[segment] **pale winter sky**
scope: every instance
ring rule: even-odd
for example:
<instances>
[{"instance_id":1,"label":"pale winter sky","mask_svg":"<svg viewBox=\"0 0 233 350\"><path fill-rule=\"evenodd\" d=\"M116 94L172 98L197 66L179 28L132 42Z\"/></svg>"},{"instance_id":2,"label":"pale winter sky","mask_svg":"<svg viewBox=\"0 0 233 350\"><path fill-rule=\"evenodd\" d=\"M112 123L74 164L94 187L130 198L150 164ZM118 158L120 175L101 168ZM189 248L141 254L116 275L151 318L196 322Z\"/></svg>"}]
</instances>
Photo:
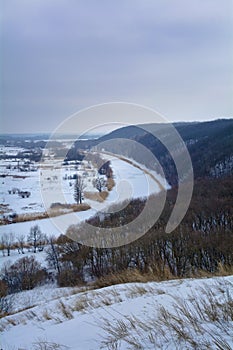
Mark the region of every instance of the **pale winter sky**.
<instances>
[{"instance_id":1,"label":"pale winter sky","mask_svg":"<svg viewBox=\"0 0 233 350\"><path fill-rule=\"evenodd\" d=\"M142 104L155 109L166 117L169 121L204 120L233 116L233 0L225 0L68 0L0 0L1 24L0 42L1 70L1 97L0 105L1 121L1 132L23 133L50 132L66 118L80 109L93 105L113 101L122 101Z\"/></svg>"}]
</instances>

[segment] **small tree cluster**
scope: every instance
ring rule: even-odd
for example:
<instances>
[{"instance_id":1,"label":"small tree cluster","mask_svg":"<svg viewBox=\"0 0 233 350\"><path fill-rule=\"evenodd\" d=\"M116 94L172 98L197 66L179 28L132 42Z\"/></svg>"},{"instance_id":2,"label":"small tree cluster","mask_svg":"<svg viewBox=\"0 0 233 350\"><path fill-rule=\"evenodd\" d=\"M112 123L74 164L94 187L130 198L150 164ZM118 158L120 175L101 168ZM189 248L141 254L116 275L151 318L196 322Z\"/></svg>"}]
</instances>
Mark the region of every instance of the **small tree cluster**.
<instances>
[{"instance_id":1,"label":"small tree cluster","mask_svg":"<svg viewBox=\"0 0 233 350\"><path fill-rule=\"evenodd\" d=\"M106 182L104 178L103 177L99 177L99 175L97 178L93 179L93 185L99 192L103 192L102 191L106 186Z\"/></svg>"},{"instance_id":2,"label":"small tree cluster","mask_svg":"<svg viewBox=\"0 0 233 350\"><path fill-rule=\"evenodd\" d=\"M7 256L10 256L10 252L12 248L13 250L14 244L14 234L12 233L6 233L2 235L1 240L1 250L4 257L7 252Z\"/></svg>"},{"instance_id":3,"label":"small tree cluster","mask_svg":"<svg viewBox=\"0 0 233 350\"><path fill-rule=\"evenodd\" d=\"M73 241L66 236L61 235L57 240L53 237L50 238L48 247L46 249L47 254L46 259L50 268L54 269L56 272L58 285L62 287L67 286L74 286L84 282L84 268L87 262L85 257L87 256L86 252L89 248L85 247L78 243Z\"/></svg>"},{"instance_id":4,"label":"small tree cluster","mask_svg":"<svg viewBox=\"0 0 233 350\"><path fill-rule=\"evenodd\" d=\"M47 276L45 269L43 269L40 263L36 261L35 257L31 256L32 257L24 257L20 259L12 265L5 265L1 272L1 283L3 287L7 285L8 294L18 292L24 290L29 290L40 284L46 280Z\"/></svg>"},{"instance_id":5,"label":"small tree cluster","mask_svg":"<svg viewBox=\"0 0 233 350\"><path fill-rule=\"evenodd\" d=\"M46 234L42 233L42 232L38 225L32 226L26 240L26 235L24 234L19 234L15 236L12 232L3 234L0 239L0 250L2 251L2 255L5 256L10 256L12 250L17 249L19 254L24 254L25 252L25 248L31 249L29 248L32 247L35 254L38 251L43 251L44 247L47 243L47 238Z\"/></svg>"}]
</instances>

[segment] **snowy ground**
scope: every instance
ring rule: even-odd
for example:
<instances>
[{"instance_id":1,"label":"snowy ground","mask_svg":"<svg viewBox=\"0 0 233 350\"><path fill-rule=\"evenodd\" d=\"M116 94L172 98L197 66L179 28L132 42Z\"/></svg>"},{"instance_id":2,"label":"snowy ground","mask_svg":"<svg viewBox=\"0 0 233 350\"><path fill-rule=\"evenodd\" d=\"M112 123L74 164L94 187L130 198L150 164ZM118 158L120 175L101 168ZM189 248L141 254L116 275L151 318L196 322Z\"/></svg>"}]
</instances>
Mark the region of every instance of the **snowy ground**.
<instances>
[{"instance_id":1,"label":"snowy ground","mask_svg":"<svg viewBox=\"0 0 233 350\"><path fill-rule=\"evenodd\" d=\"M233 320L226 317L226 307L218 307L230 299L231 309L233 304L233 276L220 278L177 280L159 283L153 282L141 284L135 283L113 286L97 290L78 288L57 288L53 285L42 286L31 291L25 291L7 297L10 315L0 319L0 329L1 333L0 348L6 350L70 349L75 350L95 350L102 349L122 350L139 348L147 350L158 349L179 350L192 348L189 341L197 344L196 349L233 349ZM73 214L68 214L51 219L46 219L0 226L0 236L5 233L23 234L27 236L32 226L38 224L44 233L57 236L62 233L59 228L61 221L68 220L74 215L80 222L93 216L99 209L103 211L111 205L132 198L144 197L150 194L159 192L160 188L157 181L143 170L116 157L110 157L116 185L113 189L104 203L89 202L92 208L86 211ZM33 172L19 173L16 168L8 172L9 176L1 179L3 185L0 193L2 202L9 205L10 210L20 212L44 211L41 195L39 177L41 171ZM43 183L52 203L57 200L57 189L61 186L63 195L67 203L73 202L73 180L69 181L62 179L76 172L75 166L60 168L47 166L41 170L45 179ZM46 265L45 252L32 253L27 251L23 256L15 250L10 257L0 257L0 267L8 261L12 263L24 256L33 254L42 265ZM14 186L32 192L31 198L22 200L16 195L8 195L8 189ZM86 177L87 190L93 190L91 179L94 175L93 169L89 169L91 174ZM180 319L177 313L183 304L186 308L186 313ZM35 342L46 342L51 344L41 347ZM195 322L189 316L189 312L194 313L196 318ZM163 323L158 323L162 315L166 316ZM173 328L174 320L169 312L177 318ZM80 172L88 172L88 169L79 169ZM27 177L12 177L17 174ZM152 174L161 182L157 174ZM50 343L61 344L56 347ZM7 164L2 164L4 170ZM201 310L198 314L198 304ZM217 347L218 342L222 347ZM60 184L57 178L61 178Z\"/></svg>"},{"instance_id":2,"label":"snowy ground","mask_svg":"<svg viewBox=\"0 0 233 350\"><path fill-rule=\"evenodd\" d=\"M62 161L45 162L37 171L20 171L17 167L17 161L6 161L2 160L0 164L0 174L7 176L1 178L1 188L0 193L1 203L6 206L6 213L29 214L31 213L42 212L49 208L52 203L59 202L59 189L62 193L62 203L66 203L70 204L74 203L73 191L73 187L75 180L69 178L77 173L85 179L86 191L96 191L92 184L92 180L97 175L97 171L85 163L81 165L72 164L65 166L61 166ZM18 193L13 194L8 191L15 188L21 191L29 191L31 194L29 198L21 198ZM44 192L50 200L49 206L45 208L44 200L42 196ZM10 163L12 169L7 169Z\"/></svg>"},{"instance_id":3,"label":"snowy ground","mask_svg":"<svg viewBox=\"0 0 233 350\"><path fill-rule=\"evenodd\" d=\"M46 260L46 247L44 250L36 253L31 252L33 251L29 251L26 249L24 249L24 254L19 253L17 249L11 250L10 255L10 256L5 255L4 257L1 253L0 258L0 272L4 265L11 265L15 263L18 260L22 258L27 257L34 256L39 263L44 267L48 269L48 266Z\"/></svg>"},{"instance_id":4,"label":"snowy ground","mask_svg":"<svg viewBox=\"0 0 233 350\"><path fill-rule=\"evenodd\" d=\"M93 216L99 211L107 211L110 206L116 203L135 198L144 197L154 193L158 193L160 189L156 181L142 170L118 158L108 155L108 160L110 160L114 176L115 185L106 200L102 203L89 200L85 200L92 208L88 210L74 213L69 213L61 216L50 218L9 224L0 226L0 239L3 234L12 233L16 241L18 236L23 235L27 236L33 226L38 225L43 233L48 235L57 237L66 231L62 227L66 222L70 222L75 219L79 222L86 220ZM4 184L0 193L5 202L9 203L12 210L18 213L25 212L44 211L40 188L41 183L40 180L39 171L35 172L31 172L19 173L17 169L11 169L9 173L9 177L3 178ZM51 166L45 164L42 170L43 176L47 181L42 182L46 189L50 203L59 201L57 197L54 197L61 185L66 203L74 203L73 192L73 188L74 180L64 180L65 176L71 176L77 172L75 164L61 168L55 163L52 169ZM96 174L95 170L89 167L88 163L78 167L79 174L89 171L89 176L86 177L86 191L95 191L92 185L92 180ZM8 188L19 187L22 189L30 190L32 194L30 198L19 198L17 194L8 194ZM16 250L11 252L10 257L0 255L0 269L8 260L11 264L22 257ZM36 259L41 262L43 254L40 252L35 255ZM25 176L25 178L15 178L12 176L17 174ZM1 172L5 171L6 164L3 161ZM162 182L158 174L152 172L153 176L157 176L160 182ZM26 251L23 256L34 254ZM58 181L60 177L61 183Z\"/></svg>"},{"instance_id":5,"label":"snowy ground","mask_svg":"<svg viewBox=\"0 0 233 350\"><path fill-rule=\"evenodd\" d=\"M115 185L106 200L102 203L89 200L84 201L92 207L89 210L75 213L71 213L49 219L44 219L0 226L0 235L11 232L16 235L29 233L31 227L38 224L43 232L49 235L59 236L61 233L61 222L65 222L71 220L75 216L78 222L85 220L93 216L99 211L106 211L109 206L118 202L135 198L145 197L153 193L158 193L160 189L156 181L142 170L120 159L109 156L111 161L111 166L113 170ZM39 177L39 171L30 173L22 173L29 177L22 179L16 179L11 176L3 179L4 183L4 187L0 193L3 203L9 203L12 210L18 213L28 211L28 212L41 211L45 211L41 195ZM42 181L42 186L46 186L47 199L49 203L59 202L59 197L57 194L62 188L62 195L65 199L67 203L74 203L73 192L73 186L74 180L63 180L66 174L68 176L75 174L75 166L56 170L56 166L52 169L44 166L42 180L44 177L47 181ZM26 199L19 198L17 194L8 194L8 188L19 187L32 191L32 196ZM92 180L94 176L94 170L89 168L90 176L86 178L87 186L84 190L88 191L94 191L92 184ZM78 169L81 174L88 169ZM57 179L62 178L61 182Z\"/></svg>"},{"instance_id":6,"label":"snowy ground","mask_svg":"<svg viewBox=\"0 0 233 350\"><path fill-rule=\"evenodd\" d=\"M7 205L6 213L13 213L22 214L38 212L43 212L44 208L41 197L40 190L38 171L32 172L19 172L16 170L12 170L6 177L1 179L1 188L0 195L2 204ZM9 194L8 190L12 190L14 188L20 189L22 191L27 191L31 192L31 196L28 198L21 198L17 193L13 194Z\"/></svg>"},{"instance_id":7,"label":"snowy ground","mask_svg":"<svg viewBox=\"0 0 233 350\"><path fill-rule=\"evenodd\" d=\"M183 302L191 312L195 312L193 307L194 303L203 297L207 304L211 296L212 303L221 305L227 299L233 298L233 276L221 278L176 280L158 283L154 282L140 284L136 283L118 285L96 290L82 291L76 288L70 288L54 289L54 287L41 287L34 290L20 293L12 297L11 304L13 314L1 319L0 325L2 333L1 342L1 348L5 350L30 350L38 349L34 343L38 341L54 343L64 345L57 349L88 350L94 350L103 348L124 350L137 348L133 343L142 343L141 349L147 350L152 349L189 349L194 348L184 339L186 334L198 343L197 349L208 349L203 345L209 342L209 349L218 349L214 341L221 341L224 345L221 349L233 349L233 320L221 319L220 312L211 322L207 316L198 323L191 326L189 320L184 317L181 324L177 323L178 328L183 325L180 329L182 331L179 338L174 330L169 334L170 321L168 316L164 324L164 328L156 328L156 322L162 307L166 311L175 313ZM109 327L116 326L114 334L110 335L103 330ZM116 335L118 347L114 346L114 339ZM108 338L108 347L103 344ZM150 325L154 326L149 330Z\"/></svg>"}]
</instances>

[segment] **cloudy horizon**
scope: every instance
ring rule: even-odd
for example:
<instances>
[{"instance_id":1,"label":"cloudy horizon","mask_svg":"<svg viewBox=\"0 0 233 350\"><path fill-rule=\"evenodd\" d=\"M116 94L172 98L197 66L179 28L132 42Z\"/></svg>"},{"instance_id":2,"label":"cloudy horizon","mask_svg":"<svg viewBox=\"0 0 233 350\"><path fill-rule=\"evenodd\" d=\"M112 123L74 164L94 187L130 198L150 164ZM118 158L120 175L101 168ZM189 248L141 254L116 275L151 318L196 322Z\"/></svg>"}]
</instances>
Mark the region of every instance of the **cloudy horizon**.
<instances>
[{"instance_id":1,"label":"cloudy horizon","mask_svg":"<svg viewBox=\"0 0 233 350\"><path fill-rule=\"evenodd\" d=\"M171 3L167 0L150 1L129 0L116 2L104 0L100 2L95 1L59 0L12 1L0 0L2 11L0 40L1 44L1 132L16 133L28 133L51 132L70 115L82 109L97 104L122 101L144 105L157 111L170 121L199 121L233 117L233 49L232 45L233 29L233 0L212 0L200 1L175 0Z\"/></svg>"}]
</instances>

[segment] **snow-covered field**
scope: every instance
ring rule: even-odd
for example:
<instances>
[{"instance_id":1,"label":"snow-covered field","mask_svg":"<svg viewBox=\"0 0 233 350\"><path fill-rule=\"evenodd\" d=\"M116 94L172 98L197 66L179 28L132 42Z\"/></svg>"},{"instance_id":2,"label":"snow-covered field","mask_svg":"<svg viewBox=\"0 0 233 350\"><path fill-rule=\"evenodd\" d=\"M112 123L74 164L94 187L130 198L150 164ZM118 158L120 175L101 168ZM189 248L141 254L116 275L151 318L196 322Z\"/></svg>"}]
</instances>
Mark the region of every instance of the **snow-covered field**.
<instances>
[{"instance_id":1,"label":"snow-covered field","mask_svg":"<svg viewBox=\"0 0 233 350\"><path fill-rule=\"evenodd\" d=\"M92 184L92 180L96 174L96 170L90 167L90 164L79 165L77 170L75 164L63 167L58 166L59 162L52 167L45 163L41 170L30 172L19 172L17 168L13 169L7 170L8 177L3 178L4 185L1 190L0 194L4 203L8 203L12 212L23 213L28 212L41 211L45 210L41 194L41 185L46 186L46 192L48 195L50 203L59 202L55 194L61 190L66 203L74 203L73 190L74 180L64 180L65 177L69 177L78 172L81 176L84 173L90 174L85 177L87 191L97 191ZM149 175L145 173L143 168L136 167L116 157L108 155L108 160L110 160L114 176L115 185L104 202L102 203L91 200L84 200L92 207L88 210L74 213L70 213L51 218L15 223L0 226L0 237L5 234L12 234L16 242L18 236L23 235L27 238L31 228L36 225L40 226L41 231L48 236L58 236L65 233L65 229L62 225L75 219L78 223L86 220L93 216L99 211L103 212L108 210L111 205L134 198L145 197L153 193L158 193L160 190L158 183ZM0 269L6 262L13 263L22 257L15 249L9 257L0 255ZM7 190L14 187L29 190L32 195L28 198L21 198L16 194L9 194ZM24 256L29 255L34 255L39 262L43 262L42 256L42 252L36 254L25 251ZM1 173L6 172L6 162L2 161L0 169ZM159 182L163 183L158 174L152 172L153 176L157 176ZM24 178L13 178L14 175L26 176ZM42 181L44 177L47 181Z\"/></svg>"},{"instance_id":2,"label":"snow-covered field","mask_svg":"<svg viewBox=\"0 0 233 350\"><path fill-rule=\"evenodd\" d=\"M99 211L106 211L108 207L118 202L135 198L145 197L153 193L158 193L160 189L156 181L142 170L118 158L109 156L114 176L115 185L106 200L102 203L87 199L84 201L92 207L89 210L80 212L66 214L52 219L44 219L11 224L0 226L0 235L11 232L16 235L29 233L31 227L37 224L45 234L58 236L62 233L60 228L62 222L68 221L75 216L78 222L85 220L93 216ZM41 194L41 186L48 186L43 188L50 204L54 202L59 202L59 195L56 194L62 191L62 198L68 203L74 203L73 190L73 186L74 180L64 180L65 176L73 175L75 172L74 166L55 170L45 166L41 171L44 173L41 175L42 181L39 177L39 171L23 173L26 179L9 177L3 178L4 185L0 193L2 203L8 204L12 212L23 213L28 212L45 211ZM14 187L19 187L31 192L30 198L21 198L16 194L9 194L8 189ZM89 169L89 176L86 177L86 186L85 191L98 191L93 188L92 181L95 174L93 169ZM84 171L88 173L86 168L77 170L82 175Z\"/></svg>"},{"instance_id":3,"label":"snow-covered field","mask_svg":"<svg viewBox=\"0 0 233 350\"><path fill-rule=\"evenodd\" d=\"M1 192L0 190L1 202L2 204L7 205L6 213L9 214L13 213L22 214L38 212L44 212L44 207L42 201L40 190L39 175L39 171L32 172L30 171L25 173L19 172L15 169L10 171L5 178L1 178ZM19 193L11 194L7 191L14 189L14 188L19 189L22 191L30 191L31 193L30 198L22 198L17 194Z\"/></svg>"},{"instance_id":4,"label":"snow-covered field","mask_svg":"<svg viewBox=\"0 0 233 350\"><path fill-rule=\"evenodd\" d=\"M2 334L1 339L1 349L8 350L61 349L81 350L116 349L122 350L131 349L166 349L170 350L179 349L233 349L233 326L232 313L233 287L233 276L221 278L174 280L165 282L134 283L112 286L97 290L90 290L84 291L77 288L65 288L57 289L51 286L37 288L32 291L23 292L12 296L10 302L13 314L2 318L0 324ZM38 343L47 343L47 347L39 347ZM54 347L57 343L61 347ZM176 328L171 326L175 324Z\"/></svg>"},{"instance_id":5,"label":"snow-covered field","mask_svg":"<svg viewBox=\"0 0 233 350\"><path fill-rule=\"evenodd\" d=\"M62 192L64 201L69 204L75 203L73 193L74 179L68 179L78 173L85 181L85 190L90 191L96 191L92 184L92 180L97 175L97 171L90 166L87 170L87 163L80 165L71 164L66 166L61 166L61 161L56 163L56 161L44 163L39 168L37 165L36 171L20 171L17 165L18 161L6 161L2 160L0 166L0 174L7 176L1 178L2 185L0 191L1 203L5 205L7 213L28 214L38 212L43 212L47 209L44 204L42 193L47 193L47 198L52 199L50 203L59 202L59 190ZM18 193L12 193L12 189L17 189L21 191L30 191L30 197L26 198L22 198ZM7 169L10 163L11 169ZM56 167L60 164L59 168Z\"/></svg>"}]
</instances>

